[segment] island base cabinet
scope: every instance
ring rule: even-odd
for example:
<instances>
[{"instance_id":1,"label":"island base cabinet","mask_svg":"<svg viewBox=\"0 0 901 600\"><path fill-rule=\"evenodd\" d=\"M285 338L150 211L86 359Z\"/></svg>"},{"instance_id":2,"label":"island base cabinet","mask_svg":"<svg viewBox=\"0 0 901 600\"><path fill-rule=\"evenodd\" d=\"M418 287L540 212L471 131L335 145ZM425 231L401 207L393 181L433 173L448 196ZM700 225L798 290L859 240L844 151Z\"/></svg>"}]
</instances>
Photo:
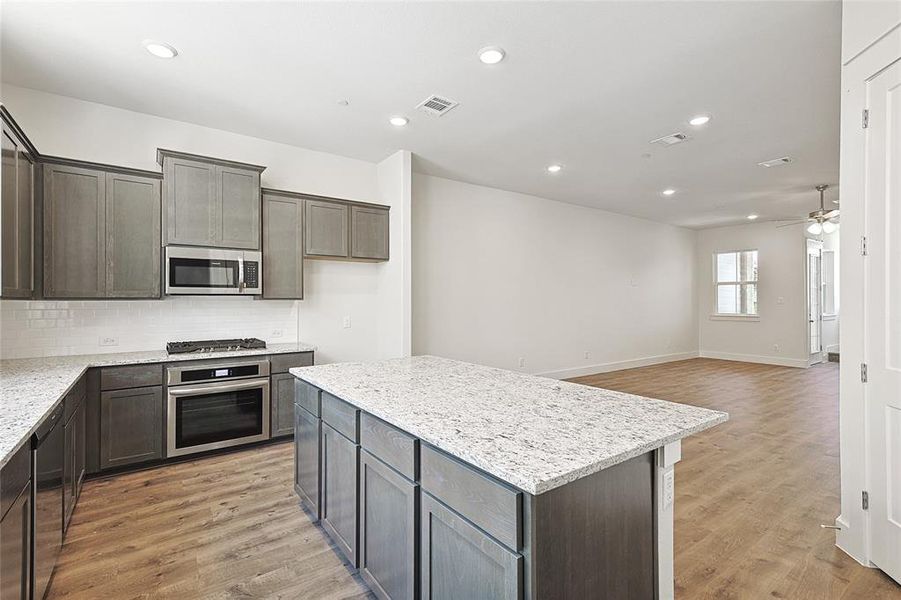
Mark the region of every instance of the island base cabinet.
<instances>
[{"instance_id":1,"label":"island base cabinet","mask_svg":"<svg viewBox=\"0 0 901 600\"><path fill-rule=\"evenodd\" d=\"M320 486L321 482L320 471L321 423L319 419L299 405L294 404L294 430L295 442L294 487L303 507L310 512L314 522L318 522L320 518Z\"/></svg>"},{"instance_id":2,"label":"island base cabinet","mask_svg":"<svg viewBox=\"0 0 901 600\"><path fill-rule=\"evenodd\" d=\"M416 521L418 498L418 486L403 477L363 449L360 454L360 574L376 596L384 600L411 600L416 597Z\"/></svg>"},{"instance_id":3,"label":"island base cabinet","mask_svg":"<svg viewBox=\"0 0 901 600\"><path fill-rule=\"evenodd\" d=\"M522 597L523 557L509 550L426 493L421 493L421 596L423 600L450 600L462 598L478 598L482 600L518 600Z\"/></svg>"},{"instance_id":4,"label":"island base cabinet","mask_svg":"<svg viewBox=\"0 0 901 600\"><path fill-rule=\"evenodd\" d=\"M30 560L32 505L31 500L31 486L29 482L22 490L0 522L0 599L5 600L31 600L31 579Z\"/></svg>"},{"instance_id":5,"label":"island base cabinet","mask_svg":"<svg viewBox=\"0 0 901 600\"><path fill-rule=\"evenodd\" d=\"M357 445L324 422L322 428L322 487L321 522L324 528L345 558L355 569L358 565L357 546L358 524L358 457L359 449Z\"/></svg>"}]
</instances>

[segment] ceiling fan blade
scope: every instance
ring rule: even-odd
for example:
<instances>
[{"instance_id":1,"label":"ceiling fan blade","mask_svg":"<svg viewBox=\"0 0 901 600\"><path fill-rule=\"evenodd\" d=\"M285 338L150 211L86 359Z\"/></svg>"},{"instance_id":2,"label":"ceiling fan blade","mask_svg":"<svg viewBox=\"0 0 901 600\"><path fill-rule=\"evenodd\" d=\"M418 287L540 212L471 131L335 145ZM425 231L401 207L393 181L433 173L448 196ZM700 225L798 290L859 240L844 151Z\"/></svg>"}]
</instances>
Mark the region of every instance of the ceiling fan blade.
<instances>
[{"instance_id":1,"label":"ceiling fan blade","mask_svg":"<svg viewBox=\"0 0 901 600\"><path fill-rule=\"evenodd\" d=\"M824 214L824 218L829 219L836 218L839 216L840 210L838 209L834 209Z\"/></svg>"},{"instance_id":2,"label":"ceiling fan blade","mask_svg":"<svg viewBox=\"0 0 901 600\"><path fill-rule=\"evenodd\" d=\"M795 221L786 223L779 225L777 225L777 228L782 228L806 223L810 220L808 219L804 219L806 220Z\"/></svg>"}]
</instances>

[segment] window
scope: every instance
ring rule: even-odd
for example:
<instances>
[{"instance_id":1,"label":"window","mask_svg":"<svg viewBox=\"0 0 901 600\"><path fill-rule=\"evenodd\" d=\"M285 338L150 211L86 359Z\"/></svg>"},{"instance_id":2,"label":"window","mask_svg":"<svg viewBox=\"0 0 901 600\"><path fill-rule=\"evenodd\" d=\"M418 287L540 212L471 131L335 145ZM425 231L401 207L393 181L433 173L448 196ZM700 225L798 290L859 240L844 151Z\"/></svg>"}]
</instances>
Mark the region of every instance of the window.
<instances>
[{"instance_id":1,"label":"window","mask_svg":"<svg viewBox=\"0 0 901 600\"><path fill-rule=\"evenodd\" d=\"M757 291L758 275L758 250L742 250L715 254L714 258L715 278L715 297L716 315L757 316L758 312Z\"/></svg>"},{"instance_id":2,"label":"window","mask_svg":"<svg viewBox=\"0 0 901 600\"><path fill-rule=\"evenodd\" d=\"M834 250L822 250L822 276L823 298L823 312L826 317L838 314L838 281L837 283L838 275L835 263L836 258Z\"/></svg>"}]
</instances>

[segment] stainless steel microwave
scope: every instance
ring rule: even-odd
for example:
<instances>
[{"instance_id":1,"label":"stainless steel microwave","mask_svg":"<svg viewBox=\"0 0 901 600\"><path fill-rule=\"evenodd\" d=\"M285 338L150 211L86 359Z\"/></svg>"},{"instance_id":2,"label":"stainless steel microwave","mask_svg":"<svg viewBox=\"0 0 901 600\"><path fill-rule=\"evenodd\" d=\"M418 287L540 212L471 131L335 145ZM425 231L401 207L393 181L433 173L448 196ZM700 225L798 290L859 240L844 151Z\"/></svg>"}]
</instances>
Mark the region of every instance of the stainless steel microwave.
<instances>
[{"instance_id":1,"label":"stainless steel microwave","mask_svg":"<svg viewBox=\"0 0 901 600\"><path fill-rule=\"evenodd\" d=\"M261 251L250 251L195 247L167 246L165 250L165 294L170 295L190 294L195 295L258 295L262 293L262 274Z\"/></svg>"}]
</instances>

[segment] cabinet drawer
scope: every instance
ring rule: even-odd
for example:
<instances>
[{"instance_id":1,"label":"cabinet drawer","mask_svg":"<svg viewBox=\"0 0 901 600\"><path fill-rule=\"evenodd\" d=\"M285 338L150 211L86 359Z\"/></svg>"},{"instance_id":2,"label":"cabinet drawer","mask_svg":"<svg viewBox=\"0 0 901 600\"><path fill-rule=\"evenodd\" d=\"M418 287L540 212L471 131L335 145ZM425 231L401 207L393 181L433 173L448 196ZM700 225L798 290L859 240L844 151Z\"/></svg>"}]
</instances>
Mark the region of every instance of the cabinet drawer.
<instances>
[{"instance_id":1,"label":"cabinet drawer","mask_svg":"<svg viewBox=\"0 0 901 600\"><path fill-rule=\"evenodd\" d=\"M100 373L100 387L102 391L162 385L162 367L159 363L150 365L141 365L101 368Z\"/></svg>"},{"instance_id":2,"label":"cabinet drawer","mask_svg":"<svg viewBox=\"0 0 901 600\"><path fill-rule=\"evenodd\" d=\"M359 442L358 423L358 409L346 402L324 391L321 394L321 407L322 419L340 433L355 443Z\"/></svg>"},{"instance_id":3,"label":"cabinet drawer","mask_svg":"<svg viewBox=\"0 0 901 600\"><path fill-rule=\"evenodd\" d=\"M0 471L0 519L6 513L16 500L23 488L31 478L31 443L27 440L21 448L17 450Z\"/></svg>"},{"instance_id":4,"label":"cabinet drawer","mask_svg":"<svg viewBox=\"0 0 901 600\"><path fill-rule=\"evenodd\" d=\"M514 550L521 549L522 513L522 493L427 445L422 445L420 451L420 479L422 488L474 523L502 543Z\"/></svg>"},{"instance_id":5,"label":"cabinet drawer","mask_svg":"<svg viewBox=\"0 0 901 600\"><path fill-rule=\"evenodd\" d=\"M86 396L86 382L87 378L84 374L73 386L69 393L65 395L64 404L64 421L68 421L70 417L74 414L76 410L84 400Z\"/></svg>"},{"instance_id":6,"label":"cabinet drawer","mask_svg":"<svg viewBox=\"0 0 901 600\"><path fill-rule=\"evenodd\" d=\"M270 356L270 372L274 374L287 372L290 368L308 366L313 365L313 352L296 353L273 355Z\"/></svg>"},{"instance_id":7,"label":"cabinet drawer","mask_svg":"<svg viewBox=\"0 0 901 600\"><path fill-rule=\"evenodd\" d=\"M319 417L321 413L320 406L320 390L317 388L301 380L295 379L295 393L294 400L295 404L300 406L315 416Z\"/></svg>"},{"instance_id":8,"label":"cabinet drawer","mask_svg":"<svg viewBox=\"0 0 901 600\"><path fill-rule=\"evenodd\" d=\"M409 479L413 480L417 479L417 462L418 458L416 438L363 411L360 416L360 442L362 447Z\"/></svg>"}]
</instances>

